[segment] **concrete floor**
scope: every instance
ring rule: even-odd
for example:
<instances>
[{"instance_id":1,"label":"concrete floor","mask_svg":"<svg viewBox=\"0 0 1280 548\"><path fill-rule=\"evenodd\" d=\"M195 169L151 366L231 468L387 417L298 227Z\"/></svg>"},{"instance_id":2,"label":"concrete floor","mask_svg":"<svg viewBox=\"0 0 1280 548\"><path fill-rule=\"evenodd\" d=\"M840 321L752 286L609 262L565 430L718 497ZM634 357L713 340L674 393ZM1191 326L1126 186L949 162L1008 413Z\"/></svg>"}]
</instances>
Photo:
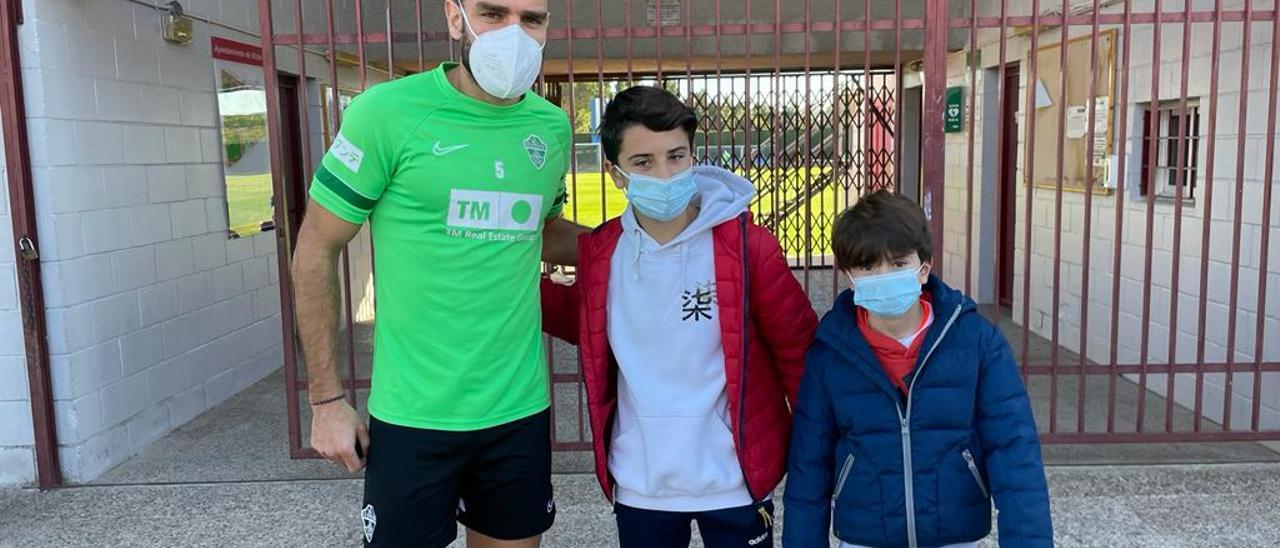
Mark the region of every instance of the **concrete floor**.
<instances>
[{"instance_id":1,"label":"concrete floor","mask_svg":"<svg viewBox=\"0 0 1280 548\"><path fill-rule=\"evenodd\" d=\"M28 490L0 491L0 546L345 546L358 545L361 480L324 462L288 459L283 375L278 372L162 439L91 484L43 494ZM1280 452L1258 443L1045 445L1059 546L1272 546L1280 535L1280 521L1270 517L1280 502ZM612 518L590 475L591 455L562 451L555 456L559 520L544 545L574 547L612 546ZM580 440L578 386L569 384L557 387L557 434L562 441ZM1097 431L1105 421L1107 376L1090 377L1085 382L1086 431ZM1117 426L1131 430L1136 423L1137 384L1117 379ZM1059 378L1059 421L1074 428L1076 418L1076 377ZM1049 379L1037 376L1028 384L1041 428L1047 424ZM831 302L829 273L814 272L810 289L815 308L825 311ZM366 376L371 346L370 325L354 331L359 368ZM556 372L575 373L574 349L557 341L553 351ZM1147 393L1148 425L1163 424L1164 399ZM1033 360L1042 362L1050 349L1046 340L1031 338ZM1174 406L1176 423L1189 424L1191 412ZM1020 345L1021 332L1010 333L1010 341Z\"/></svg>"},{"instance_id":2,"label":"concrete floor","mask_svg":"<svg viewBox=\"0 0 1280 548\"><path fill-rule=\"evenodd\" d=\"M360 535L359 504L362 481L355 479L332 479L71 487L46 494L27 490L0 491L0 546L108 547L113 546L255 546L359 546ZM1280 520L1274 519L1274 510L1280 503L1280 465L1273 464L1052 467L1048 468L1057 546L1116 547L1272 547L1280 537ZM614 547L612 518L590 475L559 475L555 476L559 513L556 525L546 536L543 545L552 548ZM785 508L780 509L780 526L785 528ZM994 536L982 546L995 546Z\"/></svg>"}]
</instances>

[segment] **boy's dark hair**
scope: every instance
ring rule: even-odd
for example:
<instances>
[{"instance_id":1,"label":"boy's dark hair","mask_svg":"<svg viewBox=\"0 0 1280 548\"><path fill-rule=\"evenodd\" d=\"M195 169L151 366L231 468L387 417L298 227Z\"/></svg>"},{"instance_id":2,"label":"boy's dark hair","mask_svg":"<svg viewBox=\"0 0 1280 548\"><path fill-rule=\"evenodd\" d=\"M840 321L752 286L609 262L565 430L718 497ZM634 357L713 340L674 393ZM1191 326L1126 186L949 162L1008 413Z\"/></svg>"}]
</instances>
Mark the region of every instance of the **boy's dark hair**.
<instances>
[{"instance_id":1,"label":"boy's dark hair","mask_svg":"<svg viewBox=\"0 0 1280 548\"><path fill-rule=\"evenodd\" d=\"M694 137L698 122L695 112L667 90L650 86L634 86L617 94L608 104L602 117L599 129L604 155L611 162L617 165L623 133L629 128L635 125L642 125L651 131L660 132L681 128L687 133L691 149L693 147Z\"/></svg>"},{"instance_id":2,"label":"boy's dark hair","mask_svg":"<svg viewBox=\"0 0 1280 548\"><path fill-rule=\"evenodd\" d=\"M833 247L837 268L845 270L876 264L882 259L890 260L913 252L917 254L922 263L931 261L932 247L928 223L922 209L910 199L887 190L880 190L862 198L853 206L839 215L833 229Z\"/></svg>"}]
</instances>

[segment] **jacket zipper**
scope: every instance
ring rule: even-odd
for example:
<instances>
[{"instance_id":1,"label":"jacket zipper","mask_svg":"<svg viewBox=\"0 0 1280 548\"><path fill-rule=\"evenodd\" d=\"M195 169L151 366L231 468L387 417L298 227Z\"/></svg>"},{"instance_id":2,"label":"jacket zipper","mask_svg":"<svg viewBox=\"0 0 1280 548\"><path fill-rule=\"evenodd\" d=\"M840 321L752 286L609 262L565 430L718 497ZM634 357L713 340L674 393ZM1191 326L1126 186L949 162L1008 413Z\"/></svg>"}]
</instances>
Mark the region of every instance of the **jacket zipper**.
<instances>
[{"instance_id":1,"label":"jacket zipper","mask_svg":"<svg viewBox=\"0 0 1280 548\"><path fill-rule=\"evenodd\" d=\"M841 495L843 489L855 460L855 456L851 454L847 456L838 478L838 482L833 495L832 505L834 506L838 501Z\"/></svg>"},{"instance_id":2,"label":"jacket zipper","mask_svg":"<svg viewBox=\"0 0 1280 548\"><path fill-rule=\"evenodd\" d=\"M738 440L737 453L739 466L743 475L744 484L754 504L763 499L763 495L758 499L753 491L745 465L743 455L743 450L746 446L745 433L745 420L744 415L746 391L747 364L749 348L749 304L750 282L746 214L739 216L742 259L743 294L741 303L743 320L742 325L742 342L740 362L740 390L737 413L738 431Z\"/></svg>"},{"instance_id":3,"label":"jacket zipper","mask_svg":"<svg viewBox=\"0 0 1280 548\"><path fill-rule=\"evenodd\" d=\"M974 457L969 449L963 449L962 454L969 470L985 497L990 498L990 494L976 465Z\"/></svg>"},{"instance_id":4,"label":"jacket zipper","mask_svg":"<svg viewBox=\"0 0 1280 548\"><path fill-rule=\"evenodd\" d=\"M901 404L896 405L900 423L902 442L904 473L904 483L908 540L910 548L918 548L914 500L914 485L912 457L912 444L910 426L914 388L916 382L922 374L925 366L933 353L941 343L960 314L963 309L963 303L956 308L937 339L926 354L921 362L919 369L913 377L907 391L907 406L904 414Z\"/></svg>"}]
</instances>

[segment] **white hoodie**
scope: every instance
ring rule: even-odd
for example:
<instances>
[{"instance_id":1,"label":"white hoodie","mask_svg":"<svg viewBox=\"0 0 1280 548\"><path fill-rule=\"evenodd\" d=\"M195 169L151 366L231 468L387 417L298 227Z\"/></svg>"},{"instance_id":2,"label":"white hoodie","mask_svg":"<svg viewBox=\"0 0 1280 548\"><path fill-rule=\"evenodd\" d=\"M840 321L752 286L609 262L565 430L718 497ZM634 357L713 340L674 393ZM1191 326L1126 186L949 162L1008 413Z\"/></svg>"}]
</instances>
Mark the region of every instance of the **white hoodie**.
<instances>
[{"instance_id":1,"label":"white hoodie","mask_svg":"<svg viewBox=\"0 0 1280 548\"><path fill-rule=\"evenodd\" d=\"M727 221L731 222L744 212L756 193L750 182L721 168L701 166L694 168L698 191L692 204L701 206L696 219L672 241L661 246L638 225L630 205L621 216L623 234L612 257L607 302L609 343L618 364L618 403L608 467L617 484L616 501L631 507L664 511L709 511L752 504L730 431L724 359L716 294L712 228Z\"/></svg>"}]
</instances>

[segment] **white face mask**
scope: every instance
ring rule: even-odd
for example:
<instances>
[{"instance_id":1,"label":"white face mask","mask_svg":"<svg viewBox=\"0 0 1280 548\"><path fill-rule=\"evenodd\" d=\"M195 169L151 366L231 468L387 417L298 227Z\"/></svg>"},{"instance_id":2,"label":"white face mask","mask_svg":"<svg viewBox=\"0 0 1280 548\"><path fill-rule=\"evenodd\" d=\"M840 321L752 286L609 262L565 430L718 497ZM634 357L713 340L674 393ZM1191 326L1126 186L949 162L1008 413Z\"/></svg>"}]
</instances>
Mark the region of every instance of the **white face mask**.
<instances>
[{"instance_id":1,"label":"white face mask","mask_svg":"<svg viewBox=\"0 0 1280 548\"><path fill-rule=\"evenodd\" d=\"M477 35L469 21L466 11L459 2L466 28L474 38L469 50L469 68L478 84L489 94L500 99L513 99L521 96L530 89L541 70L543 46L516 24Z\"/></svg>"}]
</instances>

